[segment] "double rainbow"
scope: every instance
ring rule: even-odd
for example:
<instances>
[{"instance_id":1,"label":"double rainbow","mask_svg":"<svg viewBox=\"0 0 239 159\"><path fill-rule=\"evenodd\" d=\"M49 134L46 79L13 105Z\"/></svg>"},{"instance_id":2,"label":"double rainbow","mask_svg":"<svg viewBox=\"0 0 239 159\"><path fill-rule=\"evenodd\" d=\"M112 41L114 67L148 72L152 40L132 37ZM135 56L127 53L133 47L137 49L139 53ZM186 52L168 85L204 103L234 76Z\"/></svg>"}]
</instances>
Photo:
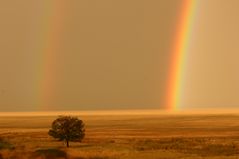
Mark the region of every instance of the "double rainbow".
<instances>
[{"instance_id":1,"label":"double rainbow","mask_svg":"<svg viewBox=\"0 0 239 159\"><path fill-rule=\"evenodd\" d=\"M41 34L41 47L40 51L42 56L39 71L40 71L40 75L38 83L39 87L40 98L39 100L41 109L46 110L44 109L52 108L52 103L55 88L56 78L56 66L57 54L59 47L59 40L61 39L63 19L63 11L64 5L62 0L52 0L46 3L47 8L45 8L44 22L42 22L41 31L39 31ZM182 0L182 6L181 4L180 14L175 35L175 39L172 52L170 59L170 71L167 90L167 108L171 110L176 110L180 108L183 84L183 80L185 67L188 55L188 51L190 44L190 39L192 35L193 26L193 22L195 18L196 12L196 7L199 0Z\"/></svg>"},{"instance_id":2,"label":"double rainbow","mask_svg":"<svg viewBox=\"0 0 239 159\"><path fill-rule=\"evenodd\" d=\"M180 15L178 20L177 27L175 35L175 40L173 44L173 49L171 54L170 61L169 80L167 89L167 109L172 110L176 110L180 109L181 105L182 89L183 89L185 73L185 66L187 61L188 53L190 45L190 40L192 35L193 25L196 13L196 8L198 1L199 0L182 0L182 3L180 11Z\"/></svg>"}]
</instances>

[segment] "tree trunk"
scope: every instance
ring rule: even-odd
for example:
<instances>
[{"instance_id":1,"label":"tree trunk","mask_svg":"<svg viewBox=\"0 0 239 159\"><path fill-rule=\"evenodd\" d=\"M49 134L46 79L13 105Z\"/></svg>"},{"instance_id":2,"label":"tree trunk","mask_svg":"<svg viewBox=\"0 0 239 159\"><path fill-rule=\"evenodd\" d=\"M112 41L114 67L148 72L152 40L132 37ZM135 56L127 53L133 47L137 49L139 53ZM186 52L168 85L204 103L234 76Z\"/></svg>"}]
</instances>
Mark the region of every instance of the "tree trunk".
<instances>
[{"instance_id":1,"label":"tree trunk","mask_svg":"<svg viewBox=\"0 0 239 159\"><path fill-rule=\"evenodd\" d=\"M69 142L70 141L66 140L67 147L69 147Z\"/></svg>"}]
</instances>

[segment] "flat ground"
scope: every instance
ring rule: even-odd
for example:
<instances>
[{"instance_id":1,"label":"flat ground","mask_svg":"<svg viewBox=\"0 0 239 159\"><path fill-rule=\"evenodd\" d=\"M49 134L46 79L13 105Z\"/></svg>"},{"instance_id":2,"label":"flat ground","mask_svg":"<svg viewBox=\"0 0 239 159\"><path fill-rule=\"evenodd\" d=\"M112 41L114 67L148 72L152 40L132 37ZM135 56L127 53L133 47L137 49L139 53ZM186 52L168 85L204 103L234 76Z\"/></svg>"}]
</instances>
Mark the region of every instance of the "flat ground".
<instances>
[{"instance_id":1,"label":"flat ground","mask_svg":"<svg viewBox=\"0 0 239 159\"><path fill-rule=\"evenodd\" d=\"M0 117L0 158L9 159L52 159L57 158L80 159L203 159L239 159L239 115L228 115L224 114L218 115L183 115L105 115L85 115L78 117L85 122L86 127L86 136L82 143L70 143L70 148L66 148L63 142L56 141L47 134L52 122L57 116L34 116L36 117L26 116L17 117L12 116Z\"/></svg>"}]
</instances>

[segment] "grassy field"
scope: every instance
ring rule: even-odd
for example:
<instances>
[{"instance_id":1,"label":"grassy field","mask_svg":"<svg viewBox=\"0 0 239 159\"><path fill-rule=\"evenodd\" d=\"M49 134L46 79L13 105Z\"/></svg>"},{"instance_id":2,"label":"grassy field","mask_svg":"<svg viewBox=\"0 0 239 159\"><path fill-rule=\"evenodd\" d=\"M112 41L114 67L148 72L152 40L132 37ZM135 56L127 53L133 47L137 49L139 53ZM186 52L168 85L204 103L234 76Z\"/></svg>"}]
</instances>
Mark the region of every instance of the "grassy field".
<instances>
[{"instance_id":1,"label":"grassy field","mask_svg":"<svg viewBox=\"0 0 239 159\"><path fill-rule=\"evenodd\" d=\"M57 116L34 116L36 117L26 116L17 117L11 116L0 117L0 159L53 159L57 158L68 159L203 159L239 159L239 115L174 115L170 115L116 115L112 116L108 115L85 115L78 117L86 123L86 136L82 143L70 143L70 148L66 148L63 142L59 142L50 137L47 133L50 127L51 123Z\"/></svg>"}]
</instances>

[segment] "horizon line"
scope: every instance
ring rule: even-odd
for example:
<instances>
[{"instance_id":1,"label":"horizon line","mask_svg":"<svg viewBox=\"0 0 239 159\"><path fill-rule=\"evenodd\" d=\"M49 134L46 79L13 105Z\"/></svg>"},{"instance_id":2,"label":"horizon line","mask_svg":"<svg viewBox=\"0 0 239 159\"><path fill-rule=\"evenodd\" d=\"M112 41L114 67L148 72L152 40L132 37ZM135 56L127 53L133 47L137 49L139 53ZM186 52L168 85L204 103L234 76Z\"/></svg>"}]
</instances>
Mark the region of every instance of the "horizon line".
<instances>
[{"instance_id":1,"label":"horizon line","mask_svg":"<svg viewBox=\"0 0 239 159\"><path fill-rule=\"evenodd\" d=\"M194 108L190 109L177 111L172 111L165 109L128 109L108 110L74 110L66 111L62 110L58 111L0 111L0 117L5 116L51 116L70 115L75 115L75 116L79 115L83 116L100 115L180 115L180 114L184 115L209 114L239 114L239 108L226 108L228 109L222 108Z\"/></svg>"}]
</instances>

